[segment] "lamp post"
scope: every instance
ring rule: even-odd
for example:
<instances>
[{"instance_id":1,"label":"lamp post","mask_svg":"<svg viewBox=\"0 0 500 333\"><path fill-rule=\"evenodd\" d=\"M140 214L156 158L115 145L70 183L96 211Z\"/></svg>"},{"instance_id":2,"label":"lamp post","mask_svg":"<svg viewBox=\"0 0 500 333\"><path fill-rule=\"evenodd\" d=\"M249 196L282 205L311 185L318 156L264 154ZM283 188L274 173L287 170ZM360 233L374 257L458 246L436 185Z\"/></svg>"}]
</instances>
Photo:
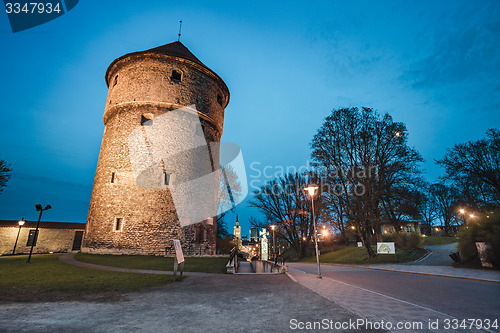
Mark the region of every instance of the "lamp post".
<instances>
[{"instance_id":1,"label":"lamp post","mask_svg":"<svg viewBox=\"0 0 500 333\"><path fill-rule=\"evenodd\" d=\"M37 239L39 227L40 222L42 214L44 210L47 210L53 208L49 205L48 205L44 208L43 209L41 204L36 204L36 211L38 211L40 212L36 228L34 236L32 240L31 247L27 263L30 263L31 256L32 254L33 248Z\"/></svg>"},{"instance_id":2,"label":"lamp post","mask_svg":"<svg viewBox=\"0 0 500 333\"><path fill-rule=\"evenodd\" d=\"M18 224L19 226L18 231L15 243L12 254L14 255L15 253L16 248L19 236L20 235L20 231L23 225L25 224L24 217L19 221L18 220Z\"/></svg>"},{"instance_id":3,"label":"lamp post","mask_svg":"<svg viewBox=\"0 0 500 333\"><path fill-rule=\"evenodd\" d=\"M271 225L271 228L273 232L273 257L276 263L276 253L275 236L275 227L276 227L275 225Z\"/></svg>"},{"instance_id":4,"label":"lamp post","mask_svg":"<svg viewBox=\"0 0 500 333\"><path fill-rule=\"evenodd\" d=\"M317 232L315 220L314 207L314 197L318 188L317 186L309 186L305 188L311 198L312 206L312 214L313 220L314 234L315 246L316 256L318 268L318 273L317 278L322 278L320 266L319 256L318 245L317 236Z\"/></svg>"}]
</instances>

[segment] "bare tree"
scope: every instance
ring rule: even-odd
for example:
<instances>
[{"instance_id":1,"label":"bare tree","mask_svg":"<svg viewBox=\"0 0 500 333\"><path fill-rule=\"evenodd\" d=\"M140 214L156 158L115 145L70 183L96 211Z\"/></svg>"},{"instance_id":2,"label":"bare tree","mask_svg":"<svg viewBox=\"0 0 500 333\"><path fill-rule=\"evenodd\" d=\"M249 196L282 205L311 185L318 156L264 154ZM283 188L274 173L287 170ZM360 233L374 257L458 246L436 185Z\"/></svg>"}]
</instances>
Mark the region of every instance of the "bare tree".
<instances>
[{"instance_id":1,"label":"bare tree","mask_svg":"<svg viewBox=\"0 0 500 333\"><path fill-rule=\"evenodd\" d=\"M12 169L10 168L10 164L3 160L0 160L0 193L2 192L4 187L6 187L7 183L9 180L11 176L11 173Z\"/></svg>"},{"instance_id":2,"label":"bare tree","mask_svg":"<svg viewBox=\"0 0 500 333\"><path fill-rule=\"evenodd\" d=\"M267 225L272 224L276 224L276 236L285 240L294 250L299 257L305 256L307 252L307 248L314 236L311 209L311 199L304 192L304 188L311 184L320 184L319 179L315 176L308 177L303 174L286 174L285 176L278 178L267 183L254 193L254 198L250 201L250 205L259 209L267 219ZM320 221L323 208L323 201L320 191L314 199L316 221Z\"/></svg>"},{"instance_id":3,"label":"bare tree","mask_svg":"<svg viewBox=\"0 0 500 333\"><path fill-rule=\"evenodd\" d=\"M364 244L369 257L373 259L376 255L370 245L369 239L373 235L380 239L380 224L383 210L385 206L386 211L392 211L397 201L392 199L397 188L408 187L419 172L419 163L423 161L418 152L407 145L407 132L404 124L393 121L391 116L387 114L381 117L377 112L372 109L362 107L333 110L314 137L311 144L313 150L312 157L319 169L326 174L325 178L329 185L332 192L337 196L336 201L342 208L337 209L356 229Z\"/></svg>"},{"instance_id":4,"label":"bare tree","mask_svg":"<svg viewBox=\"0 0 500 333\"><path fill-rule=\"evenodd\" d=\"M453 187L447 185L441 182L430 185L429 191L433 201L434 199L437 215L437 217L442 221L444 229L445 235L450 235L450 228L455 221L456 223L456 212L455 212L457 203L459 200L459 193L457 189Z\"/></svg>"},{"instance_id":5,"label":"bare tree","mask_svg":"<svg viewBox=\"0 0 500 333\"><path fill-rule=\"evenodd\" d=\"M432 227L437 217L437 206L436 201L432 195L429 191L429 187L427 187L426 192L421 194L421 198L418 202L418 209L420 218L422 219L422 223L425 234L430 236Z\"/></svg>"},{"instance_id":6,"label":"bare tree","mask_svg":"<svg viewBox=\"0 0 500 333\"><path fill-rule=\"evenodd\" d=\"M486 138L476 141L470 141L464 144L457 144L453 148L449 149L443 159L435 161L445 168L446 174L445 178L453 183L460 191L465 200L470 204L477 206L493 207L500 205L500 132L496 129L489 129L486 134Z\"/></svg>"}]
</instances>

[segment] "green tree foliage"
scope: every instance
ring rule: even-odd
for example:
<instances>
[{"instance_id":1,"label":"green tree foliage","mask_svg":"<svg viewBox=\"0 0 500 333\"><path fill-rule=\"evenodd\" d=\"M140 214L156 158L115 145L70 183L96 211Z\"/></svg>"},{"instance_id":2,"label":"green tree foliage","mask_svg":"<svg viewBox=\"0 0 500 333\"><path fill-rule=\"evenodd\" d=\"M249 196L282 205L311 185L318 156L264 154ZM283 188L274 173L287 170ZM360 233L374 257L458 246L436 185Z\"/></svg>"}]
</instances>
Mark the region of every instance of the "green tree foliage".
<instances>
[{"instance_id":1,"label":"green tree foliage","mask_svg":"<svg viewBox=\"0 0 500 333\"><path fill-rule=\"evenodd\" d=\"M459 241L458 248L463 263L468 263L477 266L481 266L480 261L476 246L476 242L484 242L490 244L493 249L493 263L498 269L500 266L500 209L495 211L488 211L484 213L476 220L467 223L459 232Z\"/></svg>"}]
</instances>

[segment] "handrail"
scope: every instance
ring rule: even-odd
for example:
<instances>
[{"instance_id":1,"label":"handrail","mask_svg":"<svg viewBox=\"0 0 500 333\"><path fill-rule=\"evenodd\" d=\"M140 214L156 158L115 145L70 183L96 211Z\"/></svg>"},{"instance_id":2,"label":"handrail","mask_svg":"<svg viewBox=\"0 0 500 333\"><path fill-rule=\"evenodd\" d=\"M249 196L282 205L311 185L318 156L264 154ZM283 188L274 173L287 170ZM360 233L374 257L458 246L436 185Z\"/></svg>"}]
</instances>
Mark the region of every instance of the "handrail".
<instances>
[{"instance_id":1,"label":"handrail","mask_svg":"<svg viewBox=\"0 0 500 333\"><path fill-rule=\"evenodd\" d=\"M235 272L237 272L239 263L238 262L238 251L237 247L233 247L230 253L230 259L229 261L230 263L233 262Z\"/></svg>"}]
</instances>

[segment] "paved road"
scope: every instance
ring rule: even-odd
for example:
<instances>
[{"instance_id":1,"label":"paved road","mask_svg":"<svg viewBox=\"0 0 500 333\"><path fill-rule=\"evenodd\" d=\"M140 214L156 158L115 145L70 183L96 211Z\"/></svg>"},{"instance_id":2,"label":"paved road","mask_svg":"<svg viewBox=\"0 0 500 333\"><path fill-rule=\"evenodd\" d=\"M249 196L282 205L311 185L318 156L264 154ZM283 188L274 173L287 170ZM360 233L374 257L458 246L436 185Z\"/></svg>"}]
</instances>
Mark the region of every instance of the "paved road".
<instances>
[{"instance_id":1,"label":"paved road","mask_svg":"<svg viewBox=\"0 0 500 333\"><path fill-rule=\"evenodd\" d=\"M357 321L360 317L291 280L284 274L271 274L265 275L255 274L241 275L207 274L203 276L188 276L185 280L147 291L127 294L117 301L97 301L83 302L78 300L78 295L71 301L0 304L0 332L34 332L38 333L55 332L122 332L181 333L262 332L296 332L302 330L292 330L290 321L294 319L301 323L326 319L340 322ZM358 330L340 329L333 332L361 332ZM369 332L383 332L379 330L369 330Z\"/></svg>"},{"instance_id":2,"label":"paved road","mask_svg":"<svg viewBox=\"0 0 500 333\"><path fill-rule=\"evenodd\" d=\"M416 265L439 266L452 266L453 260L449 256L450 252L455 252L456 250L457 243L453 243L451 244L430 246L426 246L426 248L432 251L427 257L420 261L409 263L409 265Z\"/></svg>"},{"instance_id":3,"label":"paved road","mask_svg":"<svg viewBox=\"0 0 500 333\"><path fill-rule=\"evenodd\" d=\"M442 321L447 318L466 319L498 319L500 326L500 284L441 277L375 270L364 268L336 265L322 265L323 280L315 278L317 268L314 264L304 263L290 263L290 272L300 283L355 313L376 319L384 318L388 320L425 320L433 318ZM498 329L493 331L500 332Z\"/></svg>"}]
</instances>

